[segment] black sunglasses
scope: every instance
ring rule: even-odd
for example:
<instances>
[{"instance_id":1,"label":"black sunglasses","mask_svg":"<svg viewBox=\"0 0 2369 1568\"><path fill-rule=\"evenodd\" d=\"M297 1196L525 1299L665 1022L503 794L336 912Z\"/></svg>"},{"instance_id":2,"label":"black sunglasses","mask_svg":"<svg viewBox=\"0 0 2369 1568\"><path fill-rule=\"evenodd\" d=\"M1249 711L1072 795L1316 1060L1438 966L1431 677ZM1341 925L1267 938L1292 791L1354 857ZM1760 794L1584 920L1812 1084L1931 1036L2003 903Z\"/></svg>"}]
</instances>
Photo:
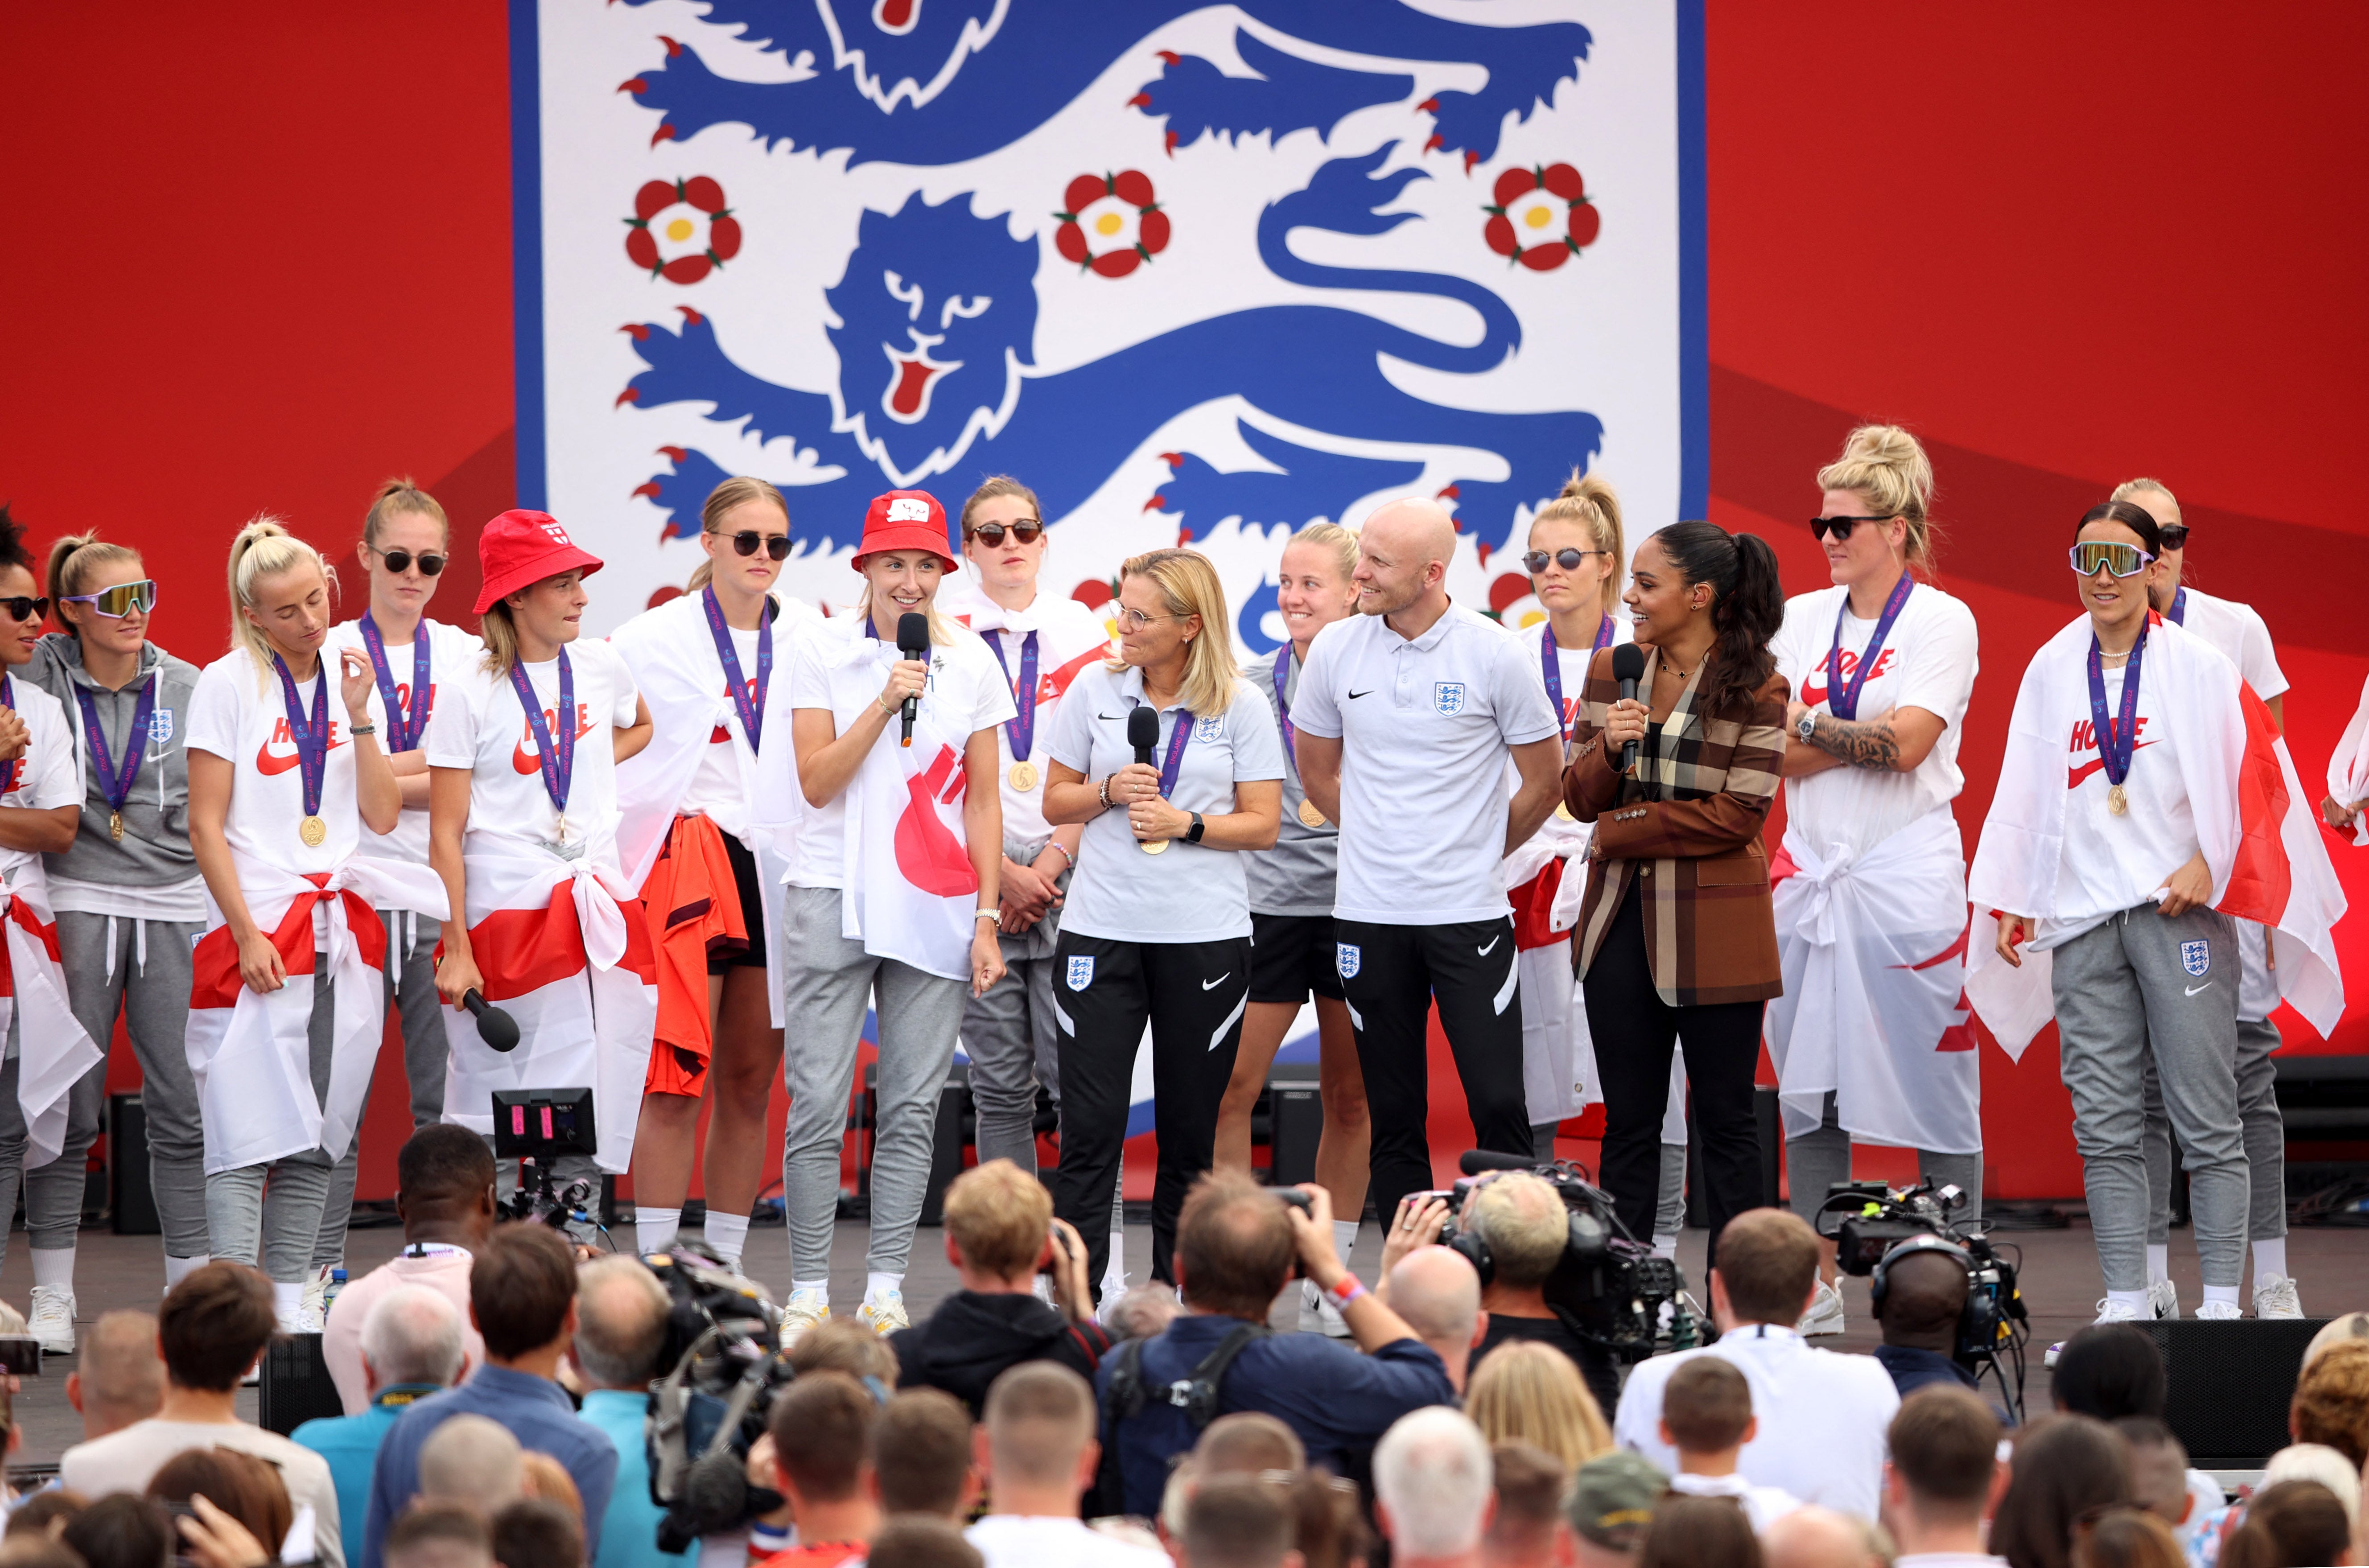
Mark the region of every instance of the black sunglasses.
<instances>
[{"instance_id":1,"label":"black sunglasses","mask_svg":"<svg viewBox=\"0 0 2369 1568\"><path fill-rule=\"evenodd\" d=\"M1001 523L990 523L977 526L967 531L966 537L984 540L992 548L1001 547L1005 540L1007 526ZM1041 521L1018 521L1009 525L1009 532L1022 545L1033 544L1045 532Z\"/></svg>"},{"instance_id":2,"label":"black sunglasses","mask_svg":"<svg viewBox=\"0 0 2369 1568\"><path fill-rule=\"evenodd\" d=\"M46 597L33 597L17 596L0 600L0 609L18 622L38 621L46 615L51 601Z\"/></svg>"},{"instance_id":3,"label":"black sunglasses","mask_svg":"<svg viewBox=\"0 0 2369 1568\"><path fill-rule=\"evenodd\" d=\"M406 549L377 550L380 560L389 572L399 575L408 570L416 563L422 575L432 578L441 574L448 559L445 555L425 551L416 556Z\"/></svg>"},{"instance_id":4,"label":"black sunglasses","mask_svg":"<svg viewBox=\"0 0 2369 1568\"><path fill-rule=\"evenodd\" d=\"M1521 558L1530 575L1541 575L1551 564L1558 565L1567 571L1577 570L1585 558L1592 555L1609 554L1603 551L1586 551L1567 547L1552 553L1538 550L1527 551Z\"/></svg>"},{"instance_id":5,"label":"black sunglasses","mask_svg":"<svg viewBox=\"0 0 2369 1568\"><path fill-rule=\"evenodd\" d=\"M2190 527L2182 522L2159 526L2158 532L2161 546L2166 549L2177 550L2184 548L2189 539Z\"/></svg>"},{"instance_id":6,"label":"black sunglasses","mask_svg":"<svg viewBox=\"0 0 2369 1568\"><path fill-rule=\"evenodd\" d=\"M775 562L784 561L790 552L792 541L787 534L767 535L752 530L743 530L729 535L735 553L742 556L754 556L761 546L770 559Z\"/></svg>"},{"instance_id":7,"label":"black sunglasses","mask_svg":"<svg viewBox=\"0 0 2369 1568\"><path fill-rule=\"evenodd\" d=\"M1848 542L1856 525L1862 523L1878 524L1891 521L1891 515L1882 516L1848 516L1817 517L1809 520L1809 526L1815 539L1823 541L1830 531L1837 542Z\"/></svg>"}]
</instances>

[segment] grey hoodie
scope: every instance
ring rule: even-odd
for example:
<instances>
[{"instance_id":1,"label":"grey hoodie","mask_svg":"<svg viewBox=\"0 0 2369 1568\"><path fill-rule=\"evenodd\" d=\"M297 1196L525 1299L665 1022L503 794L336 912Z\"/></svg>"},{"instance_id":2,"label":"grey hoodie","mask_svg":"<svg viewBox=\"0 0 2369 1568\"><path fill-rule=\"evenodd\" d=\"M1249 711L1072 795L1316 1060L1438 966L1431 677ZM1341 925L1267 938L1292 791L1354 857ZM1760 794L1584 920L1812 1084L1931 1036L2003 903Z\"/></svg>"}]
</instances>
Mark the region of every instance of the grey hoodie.
<instances>
[{"instance_id":1,"label":"grey hoodie","mask_svg":"<svg viewBox=\"0 0 2369 1568\"><path fill-rule=\"evenodd\" d=\"M74 738L86 789L80 830L69 852L43 856L49 876L120 887L154 887L187 882L197 871L188 829L188 775L184 746L189 699L200 671L150 643L143 649L140 675L120 691L109 691L95 682L84 669L78 637L55 632L40 638L31 662L14 672L58 698ZM109 830L110 809L88 755L77 691L90 694L115 766L123 767L125 740L144 683L152 675L159 682L150 733L134 786L123 807L124 837L118 843Z\"/></svg>"}]
</instances>

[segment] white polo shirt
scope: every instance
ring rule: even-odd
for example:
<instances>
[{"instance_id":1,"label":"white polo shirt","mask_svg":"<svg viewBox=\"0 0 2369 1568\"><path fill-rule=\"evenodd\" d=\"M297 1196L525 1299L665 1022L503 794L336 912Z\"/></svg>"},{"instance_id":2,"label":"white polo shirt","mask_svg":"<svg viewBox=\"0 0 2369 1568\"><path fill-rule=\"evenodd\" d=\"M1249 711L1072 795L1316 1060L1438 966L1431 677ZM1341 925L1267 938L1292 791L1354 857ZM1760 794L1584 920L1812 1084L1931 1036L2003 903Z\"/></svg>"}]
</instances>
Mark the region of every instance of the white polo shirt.
<instances>
[{"instance_id":1,"label":"white polo shirt","mask_svg":"<svg viewBox=\"0 0 2369 1568\"><path fill-rule=\"evenodd\" d=\"M1247 937L1252 933L1243 853L1174 841L1160 854L1145 854L1128 828L1127 811L1114 807L1087 822L1060 921L1063 933L1116 941L1179 944ZM1236 783L1282 779L1285 762L1271 710L1250 681L1238 679L1231 702L1223 715L1197 716L1183 754L1170 805L1207 816L1233 812ZM1127 738L1127 715L1143 701L1141 673L1136 668L1116 672L1098 661L1077 674L1055 715L1047 754L1095 782L1136 761ZM1153 750L1154 767L1163 766L1183 709L1162 708L1160 740Z\"/></svg>"},{"instance_id":2,"label":"white polo shirt","mask_svg":"<svg viewBox=\"0 0 2369 1568\"><path fill-rule=\"evenodd\" d=\"M1378 615L1359 615L1325 625L1313 640L1293 699L1296 728L1343 742L1336 918L1381 924L1444 924L1498 920L1510 915L1501 872L1509 802L1493 784L1503 773L1508 748L1558 738L1559 727L1538 674L1515 637L1488 618L1453 603L1422 636L1405 639Z\"/></svg>"}]
</instances>

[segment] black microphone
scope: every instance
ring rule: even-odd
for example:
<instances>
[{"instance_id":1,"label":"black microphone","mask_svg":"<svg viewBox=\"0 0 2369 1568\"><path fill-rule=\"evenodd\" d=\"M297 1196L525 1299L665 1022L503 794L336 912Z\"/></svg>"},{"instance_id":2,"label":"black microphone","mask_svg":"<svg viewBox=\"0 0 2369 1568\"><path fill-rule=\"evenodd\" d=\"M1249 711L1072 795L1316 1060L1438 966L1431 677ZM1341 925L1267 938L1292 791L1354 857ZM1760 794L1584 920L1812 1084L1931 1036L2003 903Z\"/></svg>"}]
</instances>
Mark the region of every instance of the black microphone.
<instances>
[{"instance_id":1,"label":"black microphone","mask_svg":"<svg viewBox=\"0 0 2369 1568\"><path fill-rule=\"evenodd\" d=\"M928 658L930 640L929 624L926 615L917 612L909 612L900 616L898 630L898 651L901 659L921 661ZM901 710L901 745L910 747L918 706L918 693L905 698Z\"/></svg>"},{"instance_id":2,"label":"black microphone","mask_svg":"<svg viewBox=\"0 0 2369 1568\"><path fill-rule=\"evenodd\" d=\"M520 1042L520 1030L513 1017L505 1011L488 1003L478 990L473 988L463 994L462 1005L475 1017L481 1042L496 1052L506 1053L514 1049Z\"/></svg>"},{"instance_id":3,"label":"black microphone","mask_svg":"<svg viewBox=\"0 0 2369 1568\"><path fill-rule=\"evenodd\" d=\"M1136 762L1151 766L1159 733L1159 719L1157 712L1148 704L1139 704L1130 710L1127 719L1127 741L1134 750Z\"/></svg>"},{"instance_id":4,"label":"black microphone","mask_svg":"<svg viewBox=\"0 0 2369 1568\"><path fill-rule=\"evenodd\" d=\"M1464 1175L1472 1176L1494 1172L1535 1170L1540 1163L1535 1157L1480 1150L1470 1150L1459 1156L1459 1168Z\"/></svg>"},{"instance_id":5,"label":"black microphone","mask_svg":"<svg viewBox=\"0 0 2369 1568\"><path fill-rule=\"evenodd\" d=\"M1622 701L1633 700L1637 697L1638 685L1643 675L1646 659L1643 649L1635 643L1616 646L1612 650L1611 670L1619 686L1619 696ZM1623 743L1619 771L1625 774L1632 770L1636 761L1637 743L1632 740Z\"/></svg>"}]
</instances>

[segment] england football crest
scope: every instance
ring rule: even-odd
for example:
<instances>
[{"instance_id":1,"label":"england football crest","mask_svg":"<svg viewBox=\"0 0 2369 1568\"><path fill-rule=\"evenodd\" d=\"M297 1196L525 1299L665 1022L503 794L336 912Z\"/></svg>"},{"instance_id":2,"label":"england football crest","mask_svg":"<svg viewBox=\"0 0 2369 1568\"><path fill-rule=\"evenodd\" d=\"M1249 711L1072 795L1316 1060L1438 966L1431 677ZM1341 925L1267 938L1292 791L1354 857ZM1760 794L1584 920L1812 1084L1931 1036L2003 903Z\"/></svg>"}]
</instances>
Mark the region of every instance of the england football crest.
<instances>
[{"instance_id":1,"label":"england football crest","mask_svg":"<svg viewBox=\"0 0 2369 1568\"><path fill-rule=\"evenodd\" d=\"M154 745L166 745L172 740L175 731L175 720L173 708L160 706L152 712L149 727L149 742Z\"/></svg>"},{"instance_id":2,"label":"england football crest","mask_svg":"<svg viewBox=\"0 0 2369 1568\"><path fill-rule=\"evenodd\" d=\"M1223 720L1218 717L1204 717L1196 720L1192 733L1196 743L1206 744L1215 743L1222 737Z\"/></svg>"},{"instance_id":3,"label":"england football crest","mask_svg":"<svg viewBox=\"0 0 2369 1568\"><path fill-rule=\"evenodd\" d=\"M2201 939L2182 942L2180 945L2180 956L2183 968L2191 977L2202 977L2209 972L2211 965L2209 941Z\"/></svg>"},{"instance_id":4,"label":"england football crest","mask_svg":"<svg viewBox=\"0 0 2369 1568\"><path fill-rule=\"evenodd\" d=\"M1336 943L1336 969L1340 978L1345 980L1356 978L1360 971L1362 956L1360 944Z\"/></svg>"},{"instance_id":5,"label":"england football crest","mask_svg":"<svg viewBox=\"0 0 2369 1568\"><path fill-rule=\"evenodd\" d=\"M1095 959L1093 956L1072 956L1067 960L1066 983L1072 991L1082 992L1090 987L1093 977Z\"/></svg>"},{"instance_id":6,"label":"england football crest","mask_svg":"<svg viewBox=\"0 0 2369 1568\"><path fill-rule=\"evenodd\" d=\"M1459 681L1434 682L1434 703L1436 711L1444 715L1454 715L1464 712L1466 698L1466 683Z\"/></svg>"}]
</instances>

